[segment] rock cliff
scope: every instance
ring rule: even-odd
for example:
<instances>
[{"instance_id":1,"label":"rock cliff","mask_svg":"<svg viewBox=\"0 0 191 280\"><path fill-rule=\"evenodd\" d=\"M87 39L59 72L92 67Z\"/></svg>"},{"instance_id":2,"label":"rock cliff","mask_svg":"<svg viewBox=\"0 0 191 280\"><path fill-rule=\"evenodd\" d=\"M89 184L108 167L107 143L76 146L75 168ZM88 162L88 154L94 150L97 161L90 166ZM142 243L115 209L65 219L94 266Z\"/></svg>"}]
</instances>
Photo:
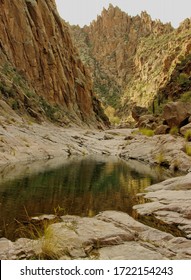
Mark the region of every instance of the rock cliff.
<instances>
[{"instance_id":1,"label":"rock cliff","mask_svg":"<svg viewBox=\"0 0 191 280\"><path fill-rule=\"evenodd\" d=\"M0 42L0 99L20 114L27 114L39 121L47 117L51 120L57 120L64 124L71 122L77 124L86 124L96 126L99 122L101 125L107 120L102 112L100 104L92 90L92 83L90 75L84 66L73 43L66 23L60 17L56 9L55 0L12 0L14 1L0 0L0 31L1 35Z\"/></svg>"},{"instance_id":2,"label":"rock cliff","mask_svg":"<svg viewBox=\"0 0 191 280\"><path fill-rule=\"evenodd\" d=\"M136 103L139 105L148 107L151 104L154 97L158 96L158 95L162 88L165 88L169 81L172 80L178 66L182 64L182 63L191 52L191 35L190 20L185 20L178 29L173 30L173 31L166 34L152 35L146 38L143 38L138 46L136 54L134 58L135 63L136 73L128 84L126 89L124 92L123 99L122 103L125 105L130 99L132 103ZM175 95L171 92L167 93L164 89L162 96L161 94L161 99L170 98L170 96ZM187 26L188 22L190 24Z\"/></svg>"},{"instance_id":3,"label":"rock cliff","mask_svg":"<svg viewBox=\"0 0 191 280\"><path fill-rule=\"evenodd\" d=\"M131 17L117 7L110 5L107 11L104 9L101 15L88 26L81 28L78 26L71 27L74 39L78 46L83 61L88 65L93 76L95 90L106 104L113 106L117 109L120 116L126 118L134 104L148 107L160 89L164 87L169 80L175 68L190 52L191 32L189 19L185 20L178 29L174 29L169 23L164 24L157 20L154 21L146 12L142 12L140 16Z\"/></svg>"}]
</instances>

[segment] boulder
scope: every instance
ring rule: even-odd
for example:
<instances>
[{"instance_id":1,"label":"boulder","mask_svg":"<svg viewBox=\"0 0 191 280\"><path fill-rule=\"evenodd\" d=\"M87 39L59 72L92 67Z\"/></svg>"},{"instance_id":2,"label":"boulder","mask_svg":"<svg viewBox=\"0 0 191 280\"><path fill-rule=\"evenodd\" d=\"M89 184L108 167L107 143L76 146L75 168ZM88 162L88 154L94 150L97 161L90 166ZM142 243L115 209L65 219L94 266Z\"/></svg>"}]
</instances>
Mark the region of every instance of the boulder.
<instances>
[{"instance_id":1,"label":"boulder","mask_svg":"<svg viewBox=\"0 0 191 280\"><path fill-rule=\"evenodd\" d=\"M139 120L137 124L138 127L146 128L151 129L155 129L157 126L157 118L150 114L146 114L148 115L144 115L140 116Z\"/></svg>"},{"instance_id":2,"label":"boulder","mask_svg":"<svg viewBox=\"0 0 191 280\"><path fill-rule=\"evenodd\" d=\"M132 110L132 116L134 120L138 122L140 117L144 115L148 114L148 112L147 108L139 106L137 106L135 105Z\"/></svg>"},{"instance_id":3,"label":"boulder","mask_svg":"<svg viewBox=\"0 0 191 280\"><path fill-rule=\"evenodd\" d=\"M161 124L163 125L159 125L155 130L155 135L167 134L168 133L170 129L169 126L165 125Z\"/></svg>"},{"instance_id":4,"label":"boulder","mask_svg":"<svg viewBox=\"0 0 191 280\"><path fill-rule=\"evenodd\" d=\"M1 260L9 258L12 253L13 245L13 243L9 240L5 238L0 238L0 258Z\"/></svg>"},{"instance_id":5,"label":"boulder","mask_svg":"<svg viewBox=\"0 0 191 280\"><path fill-rule=\"evenodd\" d=\"M188 124L188 120L191 115L191 104L178 101L179 102L171 102L165 105L164 108L163 113L163 117L167 125L171 128L176 126L177 127L181 127L184 125Z\"/></svg>"}]
</instances>

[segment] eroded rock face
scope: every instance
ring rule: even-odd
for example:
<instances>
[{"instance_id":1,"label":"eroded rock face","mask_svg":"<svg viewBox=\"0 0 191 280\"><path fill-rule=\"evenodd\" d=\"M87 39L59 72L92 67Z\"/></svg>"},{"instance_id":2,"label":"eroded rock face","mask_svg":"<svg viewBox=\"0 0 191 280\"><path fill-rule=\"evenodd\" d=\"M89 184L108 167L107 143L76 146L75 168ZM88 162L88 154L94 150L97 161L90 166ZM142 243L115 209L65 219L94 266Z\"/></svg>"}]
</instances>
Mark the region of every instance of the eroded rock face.
<instances>
[{"instance_id":1,"label":"eroded rock face","mask_svg":"<svg viewBox=\"0 0 191 280\"><path fill-rule=\"evenodd\" d=\"M43 0L35 1L27 0L0 1L0 30L1 34L0 47L1 56L0 61L2 66L1 73L1 77L7 75L10 80L9 86L13 89L13 93L17 92L17 96L12 97L17 98L22 102L13 106L21 108L23 103L32 117L37 118L38 113L33 104L25 104L30 102L29 93L26 86L21 83L22 78L28 83L29 87L33 89L38 96L43 96L48 104L47 110L51 111L51 105L60 106L69 120L78 123L86 123L94 125L100 121L104 115L100 116L101 112L100 104L94 95L92 89L92 84L90 75L79 58L77 51L72 42L67 24L60 17L56 9L55 0L49 0L47 1ZM6 88L8 83L4 81L1 91L4 99L10 93ZM10 73L16 70L13 81Z\"/></svg>"},{"instance_id":2,"label":"eroded rock face","mask_svg":"<svg viewBox=\"0 0 191 280\"><path fill-rule=\"evenodd\" d=\"M181 56L178 58L179 60L171 75L170 79L166 82L165 86L159 90L160 99L161 98L168 98L171 100L176 100L179 98L183 99L185 102L189 102L189 93L191 85L191 73L190 75L191 67L191 47L190 36L188 36L187 40L188 40L186 44L182 46L183 51L185 52L185 56ZM190 28L185 28L184 23L178 28L177 32L180 32L180 34L183 32L187 33ZM191 25L191 21L186 19L185 23L188 22L190 27Z\"/></svg>"},{"instance_id":3,"label":"eroded rock face","mask_svg":"<svg viewBox=\"0 0 191 280\"><path fill-rule=\"evenodd\" d=\"M135 103L140 106L149 106L153 109L153 113L158 113L156 104L157 102L159 107L164 100L173 98L173 100L177 100L184 91L188 90L189 86L185 83L183 86L183 81L181 76L179 76L184 66L187 81L189 80L190 72L190 53L191 47L190 43L191 29L185 26L186 21L190 27L190 20L186 20L181 26L180 28L165 32L164 30L160 33L141 38L142 39L137 46L136 53L134 58L135 68L135 73L129 81L123 95L122 104L126 106L126 102L130 104ZM153 99L155 99L156 103L152 103ZM157 96L159 92L161 96Z\"/></svg>"},{"instance_id":4,"label":"eroded rock face","mask_svg":"<svg viewBox=\"0 0 191 280\"><path fill-rule=\"evenodd\" d=\"M120 104L119 97L128 82L135 73L135 62L134 60L136 52L140 39L148 36L152 34L165 34L173 30L169 23L165 25L158 21L152 21L151 17L146 12L142 12L140 16L131 17L117 7L113 7L110 3L108 10L104 9L101 15L97 17L97 20L93 21L90 26L86 26L80 29L79 26L72 26L71 28L74 39L80 51L82 60L88 65L92 73L94 80L94 87L96 91L103 99L108 101L112 105Z\"/></svg>"},{"instance_id":5,"label":"eroded rock face","mask_svg":"<svg viewBox=\"0 0 191 280\"><path fill-rule=\"evenodd\" d=\"M88 26L81 28L77 26L72 27L73 36L79 49L83 61L88 65L93 76L95 90L106 103L119 109L119 115L123 117L131 114L131 110L133 105L145 107L151 106L153 99L157 96L159 91L161 92L159 103L168 96L177 98L177 86L172 85L174 82L175 73L182 62L187 56L188 60L186 70L189 79L190 67L190 61L189 56L191 48L190 40L191 32L189 19L185 20L178 29L173 29L170 24L163 24L159 21L153 21L147 13L142 12L140 16L131 17L117 7L110 6L108 10L104 9L101 15ZM182 93L178 85L178 96ZM170 84L167 91L166 86L170 80ZM189 90L190 86L186 86L184 90Z\"/></svg>"},{"instance_id":6,"label":"eroded rock face","mask_svg":"<svg viewBox=\"0 0 191 280\"><path fill-rule=\"evenodd\" d=\"M190 259L191 253L191 241L184 238L176 237L168 233L162 232L145 225L141 224L125 213L113 211L105 211L93 218L83 218L76 216L62 216L62 222L50 225L47 229L48 235L43 237L39 240L19 239L15 242L11 242L4 238L0 239L0 255L1 259L25 259L37 257L43 254L44 258L49 257L63 259L97 259L130 260L136 259L140 260L177 259Z\"/></svg>"}]
</instances>

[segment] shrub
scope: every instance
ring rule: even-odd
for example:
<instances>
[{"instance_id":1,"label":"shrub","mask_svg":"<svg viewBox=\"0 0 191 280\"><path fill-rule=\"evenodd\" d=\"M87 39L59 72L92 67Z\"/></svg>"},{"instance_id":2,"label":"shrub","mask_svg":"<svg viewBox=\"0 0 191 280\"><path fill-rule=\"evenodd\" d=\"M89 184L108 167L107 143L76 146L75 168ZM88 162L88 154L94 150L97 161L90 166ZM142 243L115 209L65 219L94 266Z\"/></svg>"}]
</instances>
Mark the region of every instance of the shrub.
<instances>
[{"instance_id":1,"label":"shrub","mask_svg":"<svg viewBox=\"0 0 191 280\"><path fill-rule=\"evenodd\" d=\"M180 85L185 85L190 83L189 78L189 76L185 73L180 73L179 77L177 79L177 83Z\"/></svg>"},{"instance_id":2,"label":"shrub","mask_svg":"<svg viewBox=\"0 0 191 280\"><path fill-rule=\"evenodd\" d=\"M165 167L169 167L169 165L170 165L168 161L165 157L163 152L160 152L160 153L156 155L156 162L161 166Z\"/></svg>"},{"instance_id":3,"label":"shrub","mask_svg":"<svg viewBox=\"0 0 191 280\"><path fill-rule=\"evenodd\" d=\"M188 92L184 92L180 97L180 100L183 102L190 102L191 100L191 91L186 91Z\"/></svg>"},{"instance_id":4,"label":"shrub","mask_svg":"<svg viewBox=\"0 0 191 280\"><path fill-rule=\"evenodd\" d=\"M58 246L58 241L55 239L53 231L51 227L46 225L45 225L43 233L43 237L41 237L42 243L42 252L40 256L39 255L40 259L57 260L61 256L59 250L60 252L59 244Z\"/></svg>"},{"instance_id":5,"label":"shrub","mask_svg":"<svg viewBox=\"0 0 191 280\"><path fill-rule=\"evenodd\" d=\"M176 135L180 132L179 131L178 127L175 126L171 128L169 133L172 135Z\"/></svg>"},{"instance_id":6,"label":"shrub","mask_svg":"<svg viewBox=\"0 0 191 280\"><path fill-rule=\"evenodd\" d=\"M109 121L113 124L118 124L120 123L120 119L117 115L116 117L116 112L115 108L114 108L110 106L109 106L105 109L105 113L109 119Z\"/></svg>"},{"instance_id":7,"label":"shrub","mask_svg":"<svg viewBox=\"0 0 191 280\"><path fill-rule=\"evenodd\" d=\"M191 156L191 146L187 144L185 144L184 149L185 153L189 156Z\"/></svg>"},{"instance_id":8,"label":"shrub","mask_svg":"<svg viewBox=\"0 0 191 280\"><path fill-rule=\"evenodd\" d=\"M150 137L154 135L154 131L151 129L144 128L140 128L139 130L141 134L145 135L146 136Z\"/></svg>"},{"instance_id":9,"label":"shrub","mask_svg":"<svg viewBox=\"0 0 191 280\"><path fill-rule=\"evenodd\" d=\"M157 96L151 103L148 109L148 112L155 115L162 114L163 110L164 107L167 102L167 100L163 100L159 101L159 98L161 97Z\"/></svg>"},{"instance_id":10,"label":"shrub","mask_svg":"<svg viewBox=\"0 0 191 280\"><path fill-rule=\"evenodd\" d=\"M191 141L191 130L187 130L184 136L186 140L187 141Z\"/></svg>"},{"instance_id":11,"label":"shrub","mask_svg":"<svg viewBox=\"0 0 191 280\"><path fill-rule=\"evenodd\" d=\"M60 110L58 106L59 105L52 105L47 102L49 101L47 101L42 97L40 97L40 104L46 115L51 121L57 121L56 117L57 118L58 111Z\"/></svg>"}]
</instances>

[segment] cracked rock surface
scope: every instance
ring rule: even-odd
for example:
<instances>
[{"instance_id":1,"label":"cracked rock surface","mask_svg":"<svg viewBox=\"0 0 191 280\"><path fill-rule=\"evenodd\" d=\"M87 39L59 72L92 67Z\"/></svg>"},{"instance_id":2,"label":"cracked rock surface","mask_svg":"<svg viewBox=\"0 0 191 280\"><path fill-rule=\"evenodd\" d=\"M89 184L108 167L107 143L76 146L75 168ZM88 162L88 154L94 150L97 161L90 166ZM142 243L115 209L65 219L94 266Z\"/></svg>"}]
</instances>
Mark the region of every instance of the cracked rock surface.
<instances>
[{"instance_id":1,"label":"cracked rock surface","mask_svg":"<svg viewBox=\"0 0 191 280\"><path fill-rule=\"evenodd\" d=\"M1 259L32 259L37 258L41 255L49 258L51 257L59 259L110 259L117 260L121 259L125 260L132 259L153 259L191 259L191 240L181 237L175 237L168 233L152 228L137 221L125 213L114 211L105 211L92 218L73 216L70 215L61 217L62 221L49 226L45 235L41 238L37 240L33 240L21 238L14 242L12 242L4 238L0 238L0 255Z\"/></svg>"}]
</instances>

